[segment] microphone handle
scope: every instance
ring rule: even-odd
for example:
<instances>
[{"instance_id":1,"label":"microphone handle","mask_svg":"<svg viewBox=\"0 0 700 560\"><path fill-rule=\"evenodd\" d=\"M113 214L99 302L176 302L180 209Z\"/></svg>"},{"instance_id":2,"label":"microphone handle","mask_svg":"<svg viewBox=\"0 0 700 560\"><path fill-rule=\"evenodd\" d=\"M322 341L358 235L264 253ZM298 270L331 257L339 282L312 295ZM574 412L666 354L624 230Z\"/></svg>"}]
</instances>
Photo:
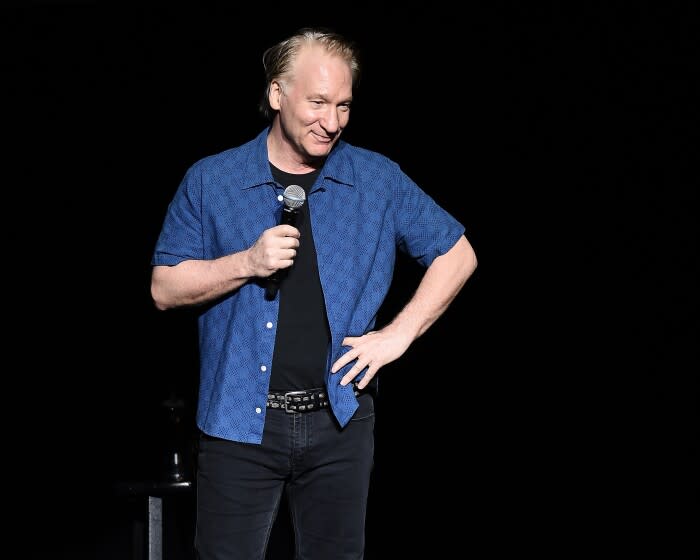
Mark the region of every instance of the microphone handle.
<instances>
[{"instance_id":1,"label":"microphone handle","mask_svg":"<svg viewBox=\"0 0 700 560\"><path fill-rule=\"evenodd\" d=\"M298 210L293 208L284 207L281 213L280 225L291 225L296 227L296 219L298 214Z\"/></svg>"}]
</instances>

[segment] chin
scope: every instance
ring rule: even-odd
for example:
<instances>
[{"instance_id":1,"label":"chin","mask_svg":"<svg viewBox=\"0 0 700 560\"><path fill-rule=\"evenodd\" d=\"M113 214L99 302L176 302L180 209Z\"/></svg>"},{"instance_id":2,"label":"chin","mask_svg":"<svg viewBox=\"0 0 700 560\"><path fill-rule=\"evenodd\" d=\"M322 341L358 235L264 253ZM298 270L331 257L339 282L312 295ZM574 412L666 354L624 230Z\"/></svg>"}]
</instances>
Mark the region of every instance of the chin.
<instances>
[{"instance_id":1,"label":"chin","mask_svg":"<svg viewBox=\"0 0 700 560\"><path fill-rule=\"evenodd\" d=\"M336 142L335 141L330 143L317 143L312 146L311 152L320 155L327 155L332 149Z\"/></svg>"},{"instance_id":2,"label":"chin","mask_svg":"<svg viewBox=\"0 0 700 560\"><path fill-rule=\"evenodd\" d=\"M329 144L330 145L317 146L312 149L307 149L306 151L309 157L313 159L318 158L326 157L330 152L333 145Z\"/></svg>"}]
</instances>

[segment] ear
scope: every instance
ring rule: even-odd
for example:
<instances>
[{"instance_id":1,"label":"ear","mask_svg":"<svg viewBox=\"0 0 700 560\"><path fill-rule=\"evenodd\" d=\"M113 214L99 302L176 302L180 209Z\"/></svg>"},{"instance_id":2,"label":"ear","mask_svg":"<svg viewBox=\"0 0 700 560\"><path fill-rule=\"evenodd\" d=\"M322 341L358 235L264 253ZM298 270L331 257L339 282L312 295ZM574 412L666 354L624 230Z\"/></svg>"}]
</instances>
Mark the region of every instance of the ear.
<instances>
[{"instance_id":1,"label":"ear","mask_svg":"<svg viewBox=\"0 0 700 560\"><path fill-rule=\"evenodd\" d=\"M278 111L280 108L280 100L282 93L282 88L281 84L277 81L272 81L270 85L268 96L268 100L270 105L273 110Z\"/></svg>"}]
</instances>

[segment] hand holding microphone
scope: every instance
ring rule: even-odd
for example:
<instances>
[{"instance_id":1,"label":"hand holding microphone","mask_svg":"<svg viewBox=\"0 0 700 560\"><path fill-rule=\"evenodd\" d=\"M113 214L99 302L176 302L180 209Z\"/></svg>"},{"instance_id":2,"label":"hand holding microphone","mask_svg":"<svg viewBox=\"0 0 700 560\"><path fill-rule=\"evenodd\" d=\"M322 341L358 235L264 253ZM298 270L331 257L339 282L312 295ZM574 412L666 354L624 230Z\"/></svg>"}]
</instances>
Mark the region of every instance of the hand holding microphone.
<instances>
[{"instance_id":1,"label":"hand holding microphone","mask_svg":"<svg viewBox=\"0 0 700 560\"><path fill-rule=\"evenodd\" d=\"M281 213L280 225L285 224L296 227L297 216L306 199L306 195L304 189L298 185L290 185L284 190L283 197L284 206ZM276 296L280 283L286 274L288 269L279 269L267 278L266 289L266 297L271 300Z\"/></svg>"}]
</instances>

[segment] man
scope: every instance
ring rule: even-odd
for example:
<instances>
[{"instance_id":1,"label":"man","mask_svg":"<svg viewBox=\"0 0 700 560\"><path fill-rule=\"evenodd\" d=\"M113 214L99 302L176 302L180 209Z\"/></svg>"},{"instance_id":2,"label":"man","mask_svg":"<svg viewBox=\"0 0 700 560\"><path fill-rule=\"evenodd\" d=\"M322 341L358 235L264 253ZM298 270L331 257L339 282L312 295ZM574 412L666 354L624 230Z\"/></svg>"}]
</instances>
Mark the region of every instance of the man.
<instances>
[{"instance_id":1,"label":"man","mask_svg":"<svg viewBox=\"0 0 700 560\"><path fill-rule=\"evenodd\" d=\"M200 375L197 427L201 430L197 467L197 509L196 548L200 559L263 559L282 493L286 491L294 528L297 557L307 560L363 558L365 517L374 450L374 391L379 368L395 360L441 316L476 268L475 255L461 225L386 157L339 140L348 123L359 66L354 45L339 34L323 30L304 29L264 52L267 86L260 108L272 123L249 143L197 161L187 172L168 209L153 257L152 294L157 309L199 305ZM397 249L414 258L427 269L412 298L390 323L374 331L377 313L390 287ZM304 189L295 204L289 205L284 188ZM280 223L283 207L294 212L294 223Z\"/></svg>"}]
</instances>

